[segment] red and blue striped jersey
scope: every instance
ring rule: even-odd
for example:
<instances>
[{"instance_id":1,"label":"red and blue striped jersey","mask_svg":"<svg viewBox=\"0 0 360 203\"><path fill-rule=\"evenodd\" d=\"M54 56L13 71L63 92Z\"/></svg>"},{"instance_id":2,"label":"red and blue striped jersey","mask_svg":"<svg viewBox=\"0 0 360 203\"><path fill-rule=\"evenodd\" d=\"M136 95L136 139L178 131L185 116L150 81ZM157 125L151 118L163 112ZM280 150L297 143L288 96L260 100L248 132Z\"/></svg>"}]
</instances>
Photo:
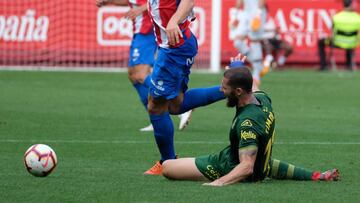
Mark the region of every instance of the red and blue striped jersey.
<instances>
[{"instance_id":1,"label":"red and blue striped jersey","mask_svg":"<svg viewBox=\"0 0 360 203\"><path fill-rule=\"evenodd\" d=\"M160 47L166 48L170 47L167 36L165 30L170 19L176 12L181 0L148 0L149 13L151 18L153 22L156 38L157 42ZM194 12L191 12L187 18L179 25L180 28L187 37L190 37L190 31L189 27L190 23L194 18ZM184 43L184 39L180 38L180 42L172 47L178 47Z\"/></svg>"},{"instance_id":2,"label":"red and blue striped jersey","mask_svg":"<svg viewBox=\"0 0 360 203\"><path fill-rule=\"evenodd\" d=\"M144 11L141 15L137 16L135 20L133 22L133 33L135 34L139 33L143 34L147 34L151 32L152 32L153 27L151 19L148 11ZM130 8L134 8L147 4L147 0L130 0L128 1Z\"/></svg>"}]
</instances>

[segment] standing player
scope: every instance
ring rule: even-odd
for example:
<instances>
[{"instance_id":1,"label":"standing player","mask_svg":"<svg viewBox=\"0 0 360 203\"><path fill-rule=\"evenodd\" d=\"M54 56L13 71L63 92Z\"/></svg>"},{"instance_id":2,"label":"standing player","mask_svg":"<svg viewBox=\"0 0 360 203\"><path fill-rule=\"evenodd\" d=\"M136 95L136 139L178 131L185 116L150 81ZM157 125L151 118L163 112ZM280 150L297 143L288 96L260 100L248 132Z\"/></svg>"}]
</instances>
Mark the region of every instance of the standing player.
<instances>
[{"instance_id":1,"label":"standing player","mask_svg":"<svg viewBox=\"0 0 360 203\"><path fill-rule=\"evenodd\" d=\"M275 116L272 109L271 100L265 92L259 91L252 93L252 75L248 68L233 68L225 71L221 88L227 98L227 107L236 107L236 114L233 120L229 134L230 144L219 153L193 158L182 158L174 160L168 160L163 163L163 175L169 179L178 180L212 181L203 185L220 186L243 182L253 182L262 180L266 177L278 179L309 180L322 180L326 181L339 180L339 173L337 169L329 170L323 173L304 169L282 161L271 159L272 146L275 138Z\"/></svg>"},{"instance_id":2,"label":"standing player","mask_svg":"<svg viewBox=\"0 0 360 203\"><path fill-rule=\"evenodd\" d=\"M150 79L149 75L151 72L151 67L153 66L155 53L157 49L157 46L151 20L147 10L147 0L95 0L98 7L109 4L114 4L120 6L130 6L131 10L124 16L133 22L133 32L134 34L130 48L128 67L128 76L130 80L137 92L143 105L147 108ZM180 115L179 114L180 120L179 129L182 130L186 127L191 117L191 110ZM153 126L150 125L139 130L141 131L153 131Z\"/></svg>"},{"instance_id":3,"label":"standing player","mask_svg":"<svg viewBox=\"0 0 360 203\"><path fill-rule=\"evenodd\" d=\"M157 145L161 155L160 161L156 162L154 166L144 173L147 174L160 175L162 170L162 162L166 160L176 158L174 147L174 129L170 114L180 114L196 107L207 105L224 98L219 86L207 88L196 88L187 91L187 86L189 79L190 69L194 62L194 59L198 49L197 40L190 30L189 25L194 18L193 13L194 0L148 0L149 10L155 30L156 37L159 47L157 57L155 61L151 78L150 94L148 108L150 120L154 128L154 134Z\"/></svg>"},{"instance_id":4,"label":"standing player","mask_svg":"<svg viewBox=\"0 0 360 203\"><path fill-rule=\"evenodd\" d=\"M266 19L267 13L265 7L265 0L237 0L236 7L239 11L242 7L243 13L240 22L235 21L231 24L237 25L239 22L239 26L231 26L234 27L238 27L238 37L234 41L234 45L238 50L241 54L247 55L249 61L253 69L253 77L255 86L259 86L260 82L260 73L263 69L263 65L262 61L263 59L261 42L263 35L264 26ZM250 47L246 44L249 39Z\"/></svg>"},{"instance_id":5,"label":"standing player","mask_svg":"<svg viewBox=\"0 0 360 203\"><path fill-rule=\"evenodd\" d=\"M266 55L264 61L264 67L261 73L261 76L265 75L266 73L270 71L271 68L276 68L277 65L282 66L285 64L287 58L291 55L293 51L292 47L290 43L282 39L279 32L279 28L276 24L274 20L269 16L267 16L267 19L264 28L264 33L263 40L262 42L264 51ZM275 63L274 58L273 53L277 59Z\"/></svg>"}]
</instances>

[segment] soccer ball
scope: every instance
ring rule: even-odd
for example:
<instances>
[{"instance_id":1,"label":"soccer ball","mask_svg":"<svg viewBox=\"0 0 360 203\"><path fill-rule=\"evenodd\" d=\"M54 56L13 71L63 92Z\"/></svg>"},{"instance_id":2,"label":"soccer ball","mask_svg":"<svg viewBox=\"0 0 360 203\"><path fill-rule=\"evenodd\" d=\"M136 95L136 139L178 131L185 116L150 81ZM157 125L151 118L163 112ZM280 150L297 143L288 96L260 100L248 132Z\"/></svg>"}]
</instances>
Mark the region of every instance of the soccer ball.
<instances>
[{"instance_id":1,"label":"soccer ball","mask_svg":"<svg viewBox=\"0 0 360 203\"><path fill-rule=\"evenodd\" d=\"M25 152L24 159L24 163L28 172L37 177L44 177L50 174L55 168L57 164L57 157L53 149L48 146L44 144L36 144L32 146Z\"/></svg>"}]
</instances>

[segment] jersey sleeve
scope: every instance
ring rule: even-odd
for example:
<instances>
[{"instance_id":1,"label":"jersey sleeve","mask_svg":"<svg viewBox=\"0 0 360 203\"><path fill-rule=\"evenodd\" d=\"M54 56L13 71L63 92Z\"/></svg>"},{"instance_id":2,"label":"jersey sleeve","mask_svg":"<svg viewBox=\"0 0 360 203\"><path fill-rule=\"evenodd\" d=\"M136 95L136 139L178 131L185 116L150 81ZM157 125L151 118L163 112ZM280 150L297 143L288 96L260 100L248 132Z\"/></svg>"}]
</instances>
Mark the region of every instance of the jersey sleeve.
<instances>
[{"instance_id":1,"label":"jersey sleeve","mask_svg":"<svg viewBox=\"0 0 360 203\"><path fill-rule=\"evenodd\" d=\"M253 125L253 123L250 119L246 119L240 123L239 130L239 149L248 147L253 146L258 146L258 134Z\"/></svg>"}]
</instances>

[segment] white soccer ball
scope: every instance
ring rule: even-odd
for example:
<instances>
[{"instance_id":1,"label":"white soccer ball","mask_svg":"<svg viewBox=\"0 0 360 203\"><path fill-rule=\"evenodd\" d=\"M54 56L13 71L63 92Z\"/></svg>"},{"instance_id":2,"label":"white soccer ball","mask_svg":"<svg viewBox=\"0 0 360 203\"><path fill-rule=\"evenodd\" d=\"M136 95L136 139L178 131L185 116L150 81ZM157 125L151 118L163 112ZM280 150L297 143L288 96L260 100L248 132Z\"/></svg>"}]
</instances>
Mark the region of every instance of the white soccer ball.
<instances>
[{"instance_id":1,"label":"white soccer ball","mask_svg":"<svg viewBox=\"0 0 360 203\"><path fill-rule=\"evenodd\" d=\"M28 172L37 177L44 177L50 174L55 168L57 164L57 157L53 149L48 146L44 144L36 144L32 146L26 151L26 152L24 156L24 163Z\"/></svg>"}]
</instances>

